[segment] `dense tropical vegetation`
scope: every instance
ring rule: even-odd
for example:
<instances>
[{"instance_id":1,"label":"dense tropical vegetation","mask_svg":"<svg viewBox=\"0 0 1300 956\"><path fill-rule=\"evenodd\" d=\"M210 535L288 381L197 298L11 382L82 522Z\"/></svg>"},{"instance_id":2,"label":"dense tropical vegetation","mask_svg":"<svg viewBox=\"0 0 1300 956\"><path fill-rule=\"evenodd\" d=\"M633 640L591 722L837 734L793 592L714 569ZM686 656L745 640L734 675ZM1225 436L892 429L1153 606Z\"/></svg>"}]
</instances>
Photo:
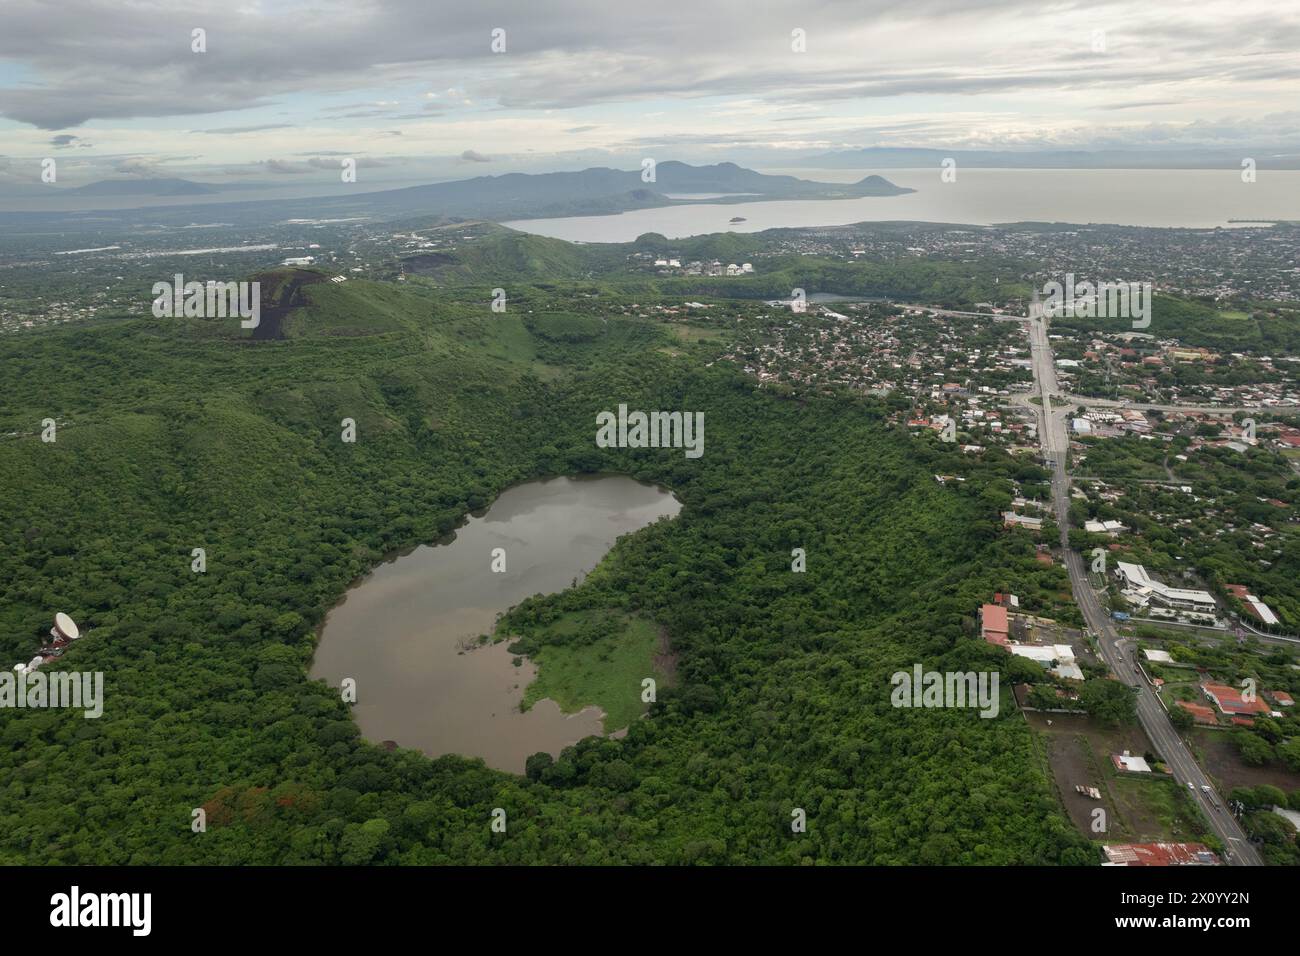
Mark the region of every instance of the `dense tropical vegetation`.
<instances>
[{"instance_id":1,"label":"dense tropical vegetation","mask_svg":"<svg viewBox=\"0 0 1300 956\"><path fill-rule=\"evenodd\" d=\"M89 630L51 670L104 671L107 702L98 721L64 710L0 710L0 861L32 863L1093 863L1097 854L1066 820L1006 690L997 719L958 709L892 708L890 675L920 662L928 671L1033 668L976 639L974 610L995 589L1044 587L1031 540L999 528L1018 464L1003 456L979 461L884 425L883 407L855 398L776 399L725 364L707 366L708 342L663 349L669 336L652 321L527 314L527 301L552 301L559 289L516 286L506 314L494 314L481 290L413 281L404 284L303 285L304 305L285 316L281 338L255 341L229 322L148 319L74 326L0 340L0 436L0 532L0 652L26 661L61 609ZM623 739L590 738L513 776L473 759L385 749L361 739L337 690L306 678L319 624L350 583L389 552L440 537L511 484L537 475L618 471L669 486L685 504L680 516L624 538L581 587L524 602L507 621L536 650L567 639L562 616L587 612L634 616L666 631L678 660L677 680ZM594 414L622 402L634 408L703 410L707 422L705 455L693 461L676 450L597 449ZM791 571L792 549L807 549L807 572ZM807 833L791 832L793 809L807 811ZM935 483L933 473L965 474L960 487ZM507 833L488 827L496 807L507 813ZM58 422L55 442L40 439L45 418ZM356 422L356 443L341 440L344 418ZM202 807L208 829L192 832L192 810ZM194 548L206 551L206 571L192 571Z\"/></svg>"}]
</instances>

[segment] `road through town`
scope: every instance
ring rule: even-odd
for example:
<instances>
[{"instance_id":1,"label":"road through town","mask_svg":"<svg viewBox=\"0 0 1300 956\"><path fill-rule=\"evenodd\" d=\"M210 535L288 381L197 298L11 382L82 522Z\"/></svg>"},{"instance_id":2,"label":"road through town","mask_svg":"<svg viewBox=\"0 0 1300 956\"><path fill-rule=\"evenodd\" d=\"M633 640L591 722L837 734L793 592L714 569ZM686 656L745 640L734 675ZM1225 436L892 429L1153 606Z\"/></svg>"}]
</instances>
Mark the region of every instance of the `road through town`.
<instances>
[{"instance_id":1,"label":"road through town","mask_svg":"<svg viewBox=\"0 0 1300 956\"><path fill-rule=\"evenodd\" d=\"M1262 865L1262 860L1201 768L1169 719L1154 690L1139 673L1131 659L1138 649L1129 646L1127 659L1124 654L1125 640L1119 638L1099 597L1089 581L1082 557L1068 546L1068 509L1070 497L1066 420L1068 405L1055 412L1051 401L1056 392L1055 365L1047 331L1048 321L1037 302L1032 304L1026 325L1029 333L1036 395L1040 396L1039 431L1041 449L1052 471L1053 503L1074 597L1091 632L1096 634L1105 663L1124 685L1137 688L1137 711L1139 720L1152 745L1170 767L1181 787L1190 783L1193 799L1226 849L1225 858L1230 865Z\"/></svg>"}]
</instances>

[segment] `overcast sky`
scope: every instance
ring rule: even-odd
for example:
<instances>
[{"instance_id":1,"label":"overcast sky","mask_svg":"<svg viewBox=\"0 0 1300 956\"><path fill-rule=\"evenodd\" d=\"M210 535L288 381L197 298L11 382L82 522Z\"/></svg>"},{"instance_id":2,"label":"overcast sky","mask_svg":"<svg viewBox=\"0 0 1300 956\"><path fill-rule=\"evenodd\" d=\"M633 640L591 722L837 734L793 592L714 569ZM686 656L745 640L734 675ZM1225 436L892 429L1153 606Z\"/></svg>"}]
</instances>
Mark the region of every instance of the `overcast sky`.
<instances>
[{"instance_id":1,"label":"overcast sky","mask_svg":"<svg viewBox=\"0 0 1300 956\"><path fill-rule=\"evenodd\" d=\"M970 0L805 0L796 4L725 0L514 0L312 0L166 0L2 0L0 37L0 178L36 180L41 157L57 156L63 180L138 175L309 180L337 175L339 156L356 156L379 179L481 174L519 168L566 168L603 163L634 169L637 155L703 161L785 155L852 146L1218 148L1300 147L1300 4L1246 0L1101 4ZM206 53L192 52L194 29L206 30ZM495 28L505 30L505 53L491 51ZM791 50L795 29L806 35L806 53Z\"/></svg>"}]
</instances>

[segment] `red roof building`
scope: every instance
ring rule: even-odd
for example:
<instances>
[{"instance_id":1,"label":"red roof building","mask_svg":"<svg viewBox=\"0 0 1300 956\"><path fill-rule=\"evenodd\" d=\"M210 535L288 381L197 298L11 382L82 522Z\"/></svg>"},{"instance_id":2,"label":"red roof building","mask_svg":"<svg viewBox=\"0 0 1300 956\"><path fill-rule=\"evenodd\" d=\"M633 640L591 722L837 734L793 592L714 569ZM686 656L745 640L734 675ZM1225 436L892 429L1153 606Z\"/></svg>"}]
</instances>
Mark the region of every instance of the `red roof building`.
<instances>
[{"instance_id":1,"label":"red roof building","mask_svg":"<svg viewBox=\"0 0 1300 956\"><path fill-rule=\"evenodd\" d=\"M1256 696L1254 700L1248 701L1244 700L1238 689L1225 685L1202 683L1201 688L1207 697L1213 701L1222 713L1228 716L1246 714L1270 713L1270 707Z\"/></svg>"},{"instance_id":2,"label":"red roof building","mask_svg":"<svg viewBox=\"0 0 1300 956\"><path fill-rule=\"evenodd\" d=\"M1009 642L1009 630L1007 608L998 605L985 603L980 609L981 635L987 642L1001 646L1006 646Z\"/></svg>"},{"instance_id":3,"label":"red roof building","mask_svg":"<svg viewBox=\"0 0 1300 956\"><path fill-rule=\"evenodd\" d=\"M1202 843L1148 843L1144 844L1117 844L1103 847L1109 865L1132 866L1174 866L1197 865L1219 865L1219 858Z\"/></svg>"},{"instance_id":4,"label":"red roof building","mask_svg":"<svg viewBox=\"0 0 1300 956\"><path fill-rule=\"evenodd\" d=\"M1191 713L1197 723L1212 725L1217 725L1217 719L1214 710L1206 705L1191 703L1184 701L1177 701L1177 705Z\"/></svg>"}]
</instances>

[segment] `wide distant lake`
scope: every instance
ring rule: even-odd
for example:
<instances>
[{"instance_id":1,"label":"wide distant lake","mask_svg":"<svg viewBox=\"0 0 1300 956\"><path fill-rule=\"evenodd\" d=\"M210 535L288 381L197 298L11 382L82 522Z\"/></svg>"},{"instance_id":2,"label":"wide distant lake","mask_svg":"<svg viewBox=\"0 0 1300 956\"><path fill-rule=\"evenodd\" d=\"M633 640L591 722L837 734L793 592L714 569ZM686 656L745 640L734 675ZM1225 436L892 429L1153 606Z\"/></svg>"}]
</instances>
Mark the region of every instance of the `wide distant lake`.
<instances>
[{"instance_id":1,"label":"wide distant lake","mask_svg":"<svg viewBox=\"0 0 1300 956\"><path fill-rule=\"evenodd\" d=\"M365 738L374 741L392 740L434 756L451 753L482 757L492 767L522 773L527 756L542 750L553 754L587 736L603 733L602 712L594 706L567 716L548 698L521 713L522 694L537 672L529 660L516 667L505 642L465 651L465 645L493 629L498 615L530 595L560 591L592 570L620 536L680 511L680 503L667 491L620 476L550 479L516 486L503 492L484 515L470 518L450 543L420 547L383 564L354 586L326 618L310 675L337 687L346 676L357 680L357 701L351 709ZM492 572L492 553L497 547L505 550L506 572Z\"/></svg>"},{"instance_id":2,"label":"wide distant lake","mask_svg":"<svg viewBox=\"0 0 1300 956\"><path fill-rule=\"evenodd\" d=\"M958 169L956 183L942 183L938 168L869 170L767 169L762 171L827 182L852 182L875 171L896 184L918 190L902 196L833 200L803 200L726 204L708 203L631 211L616 215L511 221L504 224L523 231L573 241L596 242L627 242L648 231L674 238L725 231L751 232L780 227L816 227L868 221L902 220L980 224L1031 221L1201 228L1228 225L1230 219L1300 219L1300 171L1258 169L1255 183L1242 183L1239 170L1091 170ZM730 223L733 216L747 219L742 223Z\"/></svg>"}]
</instances>

